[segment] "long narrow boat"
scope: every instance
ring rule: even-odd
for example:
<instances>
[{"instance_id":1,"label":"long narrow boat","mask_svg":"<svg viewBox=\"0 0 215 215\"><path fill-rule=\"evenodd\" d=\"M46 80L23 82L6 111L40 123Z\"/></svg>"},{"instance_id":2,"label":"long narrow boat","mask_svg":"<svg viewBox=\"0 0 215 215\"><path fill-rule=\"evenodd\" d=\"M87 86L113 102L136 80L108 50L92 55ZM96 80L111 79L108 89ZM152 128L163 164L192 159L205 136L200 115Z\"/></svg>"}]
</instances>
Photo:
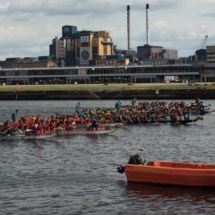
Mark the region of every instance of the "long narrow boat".
<instances>
[{"instance_id":1,"label":"long narrow boat","mask_svg":"<svg viewBox=\"0 0 215 215\"><path fill-rule=\"evenodd\" d=\"M168 121L172 124L186 124L199 121L199 120L203 120L203 117L202 116L198 116L193 119L185 119L173 121L172 120Z\"/></svg>"},{"instance_id":2,"label":"long narrow boat","mask_svg":"<svg viewBox=\"0 0 215 215\"><path fill-rule=\"evenodd\" d=\"M99 128L105 127L105 130L109 130L114 128L117 127L122 127L123 125L123 123L119 123L115 122L116 123L112 122L114 123L101 123L99 124ZM77 129L86 129L86 124L78 124L76 125Z\"/></svg>"},{"instance_id":3,"label":"long narrow boat","mask_svg":"<svg viewBox=\"0 0 215 215\"><path fill-rule=\"evenodd\" d=\"M60 136L79 135L96 135L107 134L115 132L116 130L122 126L123 125L119 123L114 126L116 127L111 127L104 130L103 131L100 127L98 130L86 130L86 128L81 128L75 129L71 131L65 131L60 128L55 129L55 130L53 133L44 135L37 135L33 134L31 130L27 130L24 132L23 133L25 134L19 134L15 133L12 135L0 135L0 141L11 140L43 140L51 138L56 136Z\"/></svg>"},{"instance_id":4,"label":"long narrow boat","mask_svg":"<svg viewBox=\"0 0 215 215\"><path fill-rule=\"evenodd\" d=\"M194 186L215 186L215 164L191 163L182 162L160 161L150 161L145 164L144 163L138 154L131 157L129 161L125 166L121 166L117 168L118 172L121 173L125 172L128 182L149 183L162 184L171 185Z\"/></svg>"},{"instance_id":5,"label":"long narrow boat","mask_svg":"<svg viewBox=\"0 0 215 215\"><path fill-rule=\"evenodd\" d=\"M96 135L107 134L115 132L119 127L114 127L116 128L112 128L107 130L103 130L97 129L99 130L93 130L79 129L75 129L71 131L67 131L57 130L57 136L62 136L77 135Z\"/></svg>"},{"instance_id":6,"label":"long narrow boat","mask_svg":"<svg viewBox=\"0 0 215 215\"><path fill-rule=\"evenodd\" d=\"M16 134L14 135L10 135L0 136L0 141L13 140L43 140L51 138L57 135L53 134L47 135L37 135L27 136L24 134Z\"/></svg>"}]
</instances>

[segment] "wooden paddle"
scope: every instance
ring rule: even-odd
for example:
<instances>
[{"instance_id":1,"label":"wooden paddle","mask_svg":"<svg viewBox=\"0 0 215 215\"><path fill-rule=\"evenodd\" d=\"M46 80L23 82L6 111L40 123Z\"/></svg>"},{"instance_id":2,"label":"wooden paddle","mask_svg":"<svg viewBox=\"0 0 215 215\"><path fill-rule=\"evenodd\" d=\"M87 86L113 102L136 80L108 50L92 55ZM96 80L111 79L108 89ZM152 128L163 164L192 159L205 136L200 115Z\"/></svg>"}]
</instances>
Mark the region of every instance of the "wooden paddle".
<instances>
[{"instance_id":1,"label":"wooden paddle","mask_svg":"<svg viewBox=\"0 0 215 215\"><path fill-rule=\"evenodd\" d=\"M1 132L0 136L2 136L8 132L12 127L10 127L2 133Z\"/></svg>"}]
</instances>

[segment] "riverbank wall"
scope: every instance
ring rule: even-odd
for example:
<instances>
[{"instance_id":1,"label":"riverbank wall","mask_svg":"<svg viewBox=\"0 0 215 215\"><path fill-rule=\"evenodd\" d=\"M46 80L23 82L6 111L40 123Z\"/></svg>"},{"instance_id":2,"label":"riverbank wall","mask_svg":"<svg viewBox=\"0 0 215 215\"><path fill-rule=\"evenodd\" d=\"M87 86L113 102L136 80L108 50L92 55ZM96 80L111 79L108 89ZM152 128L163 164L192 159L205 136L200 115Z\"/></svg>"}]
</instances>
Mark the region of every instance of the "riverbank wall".
<instances>
[{"instance_id":1,"label":"riverbank wall","mask_svg":"<svg viewBox=\"0 0 215 215\"><path fill-rule=\"evenodd\" d=\"M152 89L128 89L124 90L112 89L87 90L83 89L73 90L40 90L30 91L26 90L20 91L17 90L13 91L0 91L0 100L103 100L110 99L114 100L123 99L131 99L135 97L138 99L159 99L157 100L166 99L191 99L195 98L206 99L215 99L215 89L210 89L199 88L195 89Z\"/></svg>"}]
</instances>

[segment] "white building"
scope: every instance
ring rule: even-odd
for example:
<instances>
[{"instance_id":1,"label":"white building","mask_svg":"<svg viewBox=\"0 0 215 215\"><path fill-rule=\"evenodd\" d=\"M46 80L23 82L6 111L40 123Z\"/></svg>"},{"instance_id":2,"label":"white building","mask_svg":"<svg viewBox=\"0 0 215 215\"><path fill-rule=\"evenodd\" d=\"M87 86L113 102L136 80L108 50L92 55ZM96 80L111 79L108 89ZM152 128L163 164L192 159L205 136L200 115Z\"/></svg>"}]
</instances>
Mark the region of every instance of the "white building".
<instances>
[{"instance_id":1,"label":"white building","mask_svg":"<svg viewBox=\"0 0 215 215\"><path fill-rule=\"evenodd\" d=\"M71 39L69 38L61 38L55 37L53 40L52 46L49 48L52 48L52 58L56 60L61 59L66 59L66 55L67 51L71 50L72 48L71 43Z\"/></svg>"},{"instance_id":2,"label":"white building","mask_svg":"<svg viewBox=\"0 0 215 215\"><path fill-rule=\"evenodd\" d=\"M215 45L211 46L206 46L207 60L207 62L208 64L215 63Z\"/></svg>"},{"instance_id":3,"label":"white building","mask_svg":"<svg viewBox=\"0 0 215 215\"><path fill-rule=\"evenodd\" d=\"M174 49L163 49L162 54L163 52L163 56L161 56L165 59L176 59L174 60L178 59L178 51Z\"/></svg>"}]
</instances>

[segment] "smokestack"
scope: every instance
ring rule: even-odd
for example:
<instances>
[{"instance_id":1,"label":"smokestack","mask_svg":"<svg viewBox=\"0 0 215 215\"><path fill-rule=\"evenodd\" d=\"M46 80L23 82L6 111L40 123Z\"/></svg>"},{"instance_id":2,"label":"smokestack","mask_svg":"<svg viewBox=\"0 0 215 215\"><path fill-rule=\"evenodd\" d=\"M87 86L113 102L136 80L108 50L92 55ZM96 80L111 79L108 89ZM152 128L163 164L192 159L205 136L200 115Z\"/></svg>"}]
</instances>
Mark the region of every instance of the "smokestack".
<instances>
[{"instance_id":1,"label":"smokestack","mask_svg":"<svg viewBox=\"0 0 215 215\"><path fill-rule=\"evenodd\" d=\"M130 50L130 7L131 6L127 5L127 35L128 39L127 37L128 41L127 40L128 43L128 50Z\"/></svg>"},{"instance_id":2,"label":"smokestack","mask_svg":"<svg viewBox=\"0 0 215 215\"><path fill-rule=\"evenodd\" d=\"M146 45L149 45L149 4L146 4Z\"/></svg>"}]
</instances>

